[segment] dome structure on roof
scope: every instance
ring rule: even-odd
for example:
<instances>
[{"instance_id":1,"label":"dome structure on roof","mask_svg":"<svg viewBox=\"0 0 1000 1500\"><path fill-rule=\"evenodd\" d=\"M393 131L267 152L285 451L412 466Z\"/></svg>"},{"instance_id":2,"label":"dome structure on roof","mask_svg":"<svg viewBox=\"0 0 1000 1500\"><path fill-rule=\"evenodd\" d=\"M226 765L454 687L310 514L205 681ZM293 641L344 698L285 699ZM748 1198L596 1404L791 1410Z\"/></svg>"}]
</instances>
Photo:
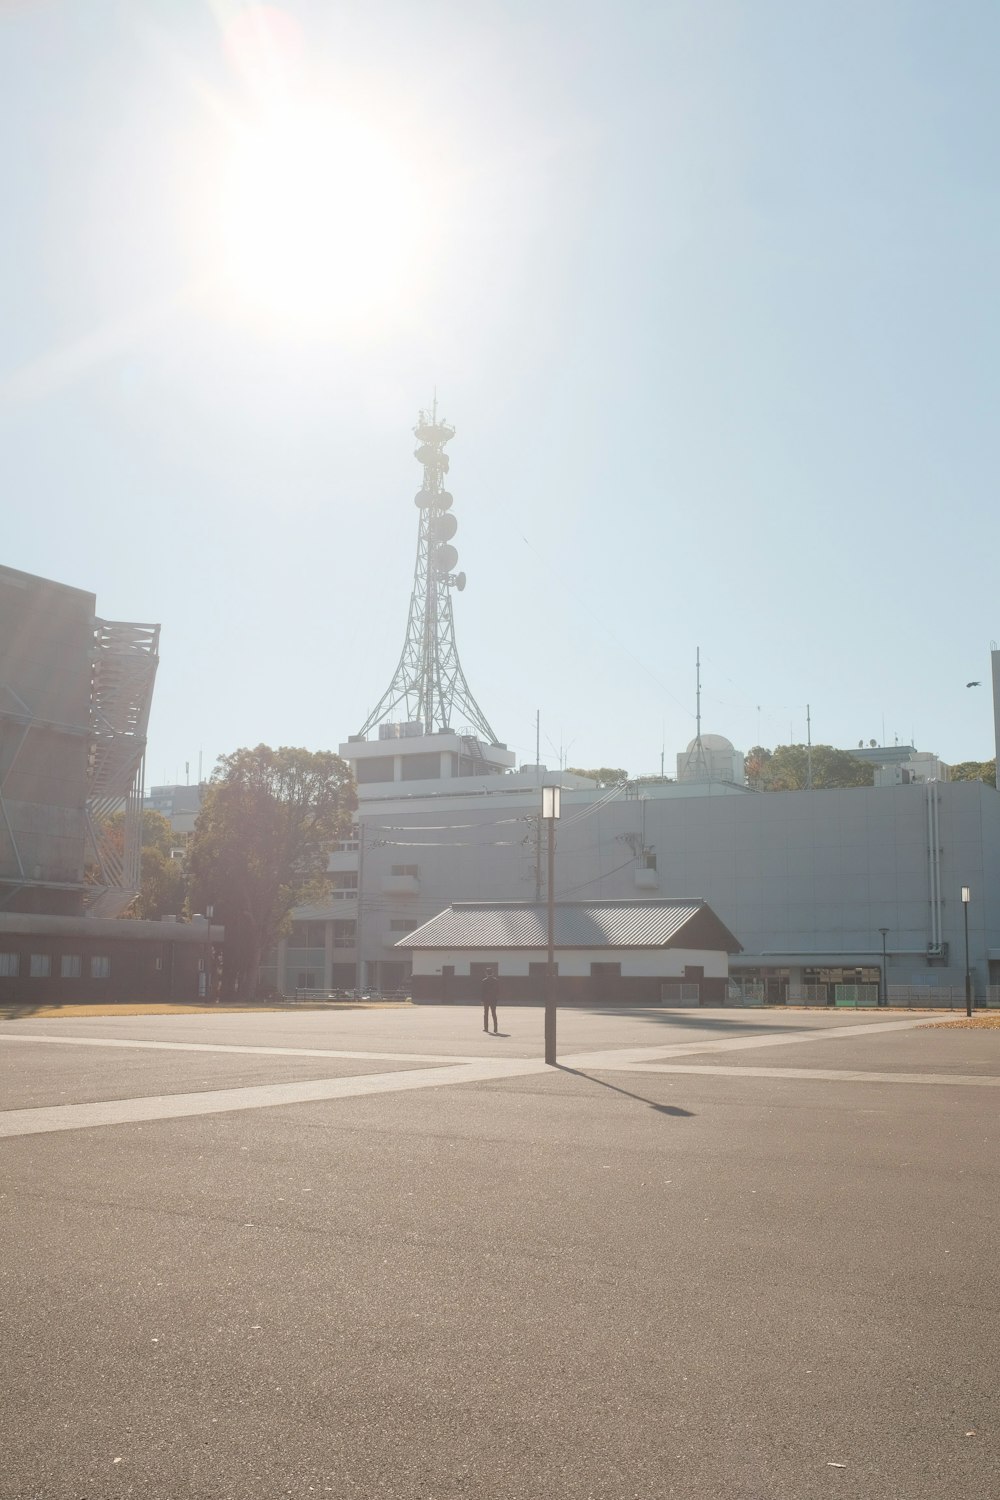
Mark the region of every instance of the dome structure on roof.
<instances>
[{"instance_id":1,"label":"dome structure on roof","mask_svg":"<svg viewBox=\"0 0 1000 1500\"><path fill-rule=\"evenodd\" d=\"M735 748L732 742L724 736L713 734L702 734L701 739L701 745L706 752L715 751L721 751L730 754L735 753ZM698 742L697 737L690 741L686 748L687 755L696 750Z\"/></svg>"},{"instance_id":2,"label":"dome structure on roof","mask_svg":"<svg viewBox=\"0 0 1000 1500\"><path fill-rule=\"evenodd\" d=\"M743 786L745 779L744 757L725 736L714 734L702 734L689 741L685 751L677 755L677 781L682 782L696 782L703 783L724 782Z\"/></svg>"}]
</instances>

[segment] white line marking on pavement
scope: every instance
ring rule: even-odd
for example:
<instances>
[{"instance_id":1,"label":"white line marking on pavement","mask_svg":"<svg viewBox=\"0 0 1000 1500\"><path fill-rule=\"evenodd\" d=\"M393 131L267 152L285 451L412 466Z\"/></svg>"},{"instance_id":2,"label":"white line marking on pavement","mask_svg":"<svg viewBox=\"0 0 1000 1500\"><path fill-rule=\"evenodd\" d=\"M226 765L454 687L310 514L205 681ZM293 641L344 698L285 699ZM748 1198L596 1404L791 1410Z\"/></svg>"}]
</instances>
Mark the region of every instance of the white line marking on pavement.
<instances>
[{"instance_id":1,"label":"white line marking on pavement","mask_svg":"<svg viewBox=\"0 0 1000 1500\"><path fill-rule=\"evenodd\" d=\"M744 1037L735 1037L584 1053L560 1060L567 1066L599 1068L613 1066L611 1060L640 1063L661 1058L753 1049L831 1040L856 1039L876 1033L908 1030L928 1024L925 1016L919 1019L910 1019L832 1027L778 1034L773 1032Z\"/></svg>"},{"instance_id":2,"label":"white line marking on pavement","mask_svg":"<svg viewBox=\"0 0 1000 1500\"><path fill-rule=\"evenodd\" d=\"M867 1083L924 1084L999 1087L1000 1076L971 1075L895 1073L797 1068L764 1068L751 1066L689 1065L651 1062L622 1064L617 1067L607 1066L592 1071L617 1071L648 1074L681 1074L782 1079L784 1078Z\"/></svg>"},{"instance_id":3,"label":"white line marking on pavement","mask_svg":"<svg viewBox=\"0 0 1000 1500\"><path fill-rule=\"evenodd\" d=\"M59 1036L18 1033L12 1039L99 1047L153 1049L277 1056L297 1056L423 1062L428 1066L407 1071L88 1103L18 1109L0 1113L0 1138L127 1123L185 1117L507 1079L554 1072L541 1059L431 1057L426 1054L380 1053ZM805 1069L727 1068L723 1066L668 1064L669 1057L835 1039L858 1038L869 1033L912 1029L927 1023L923 1019L852 1025L785 1034L764 1033L755 1036L573 1054L560 1057L562 1067L569 1070L698 1073L728 1076L824 1078L829 1080L994 1085L998 1079L963 1075L887 1074Z\"/></svg>"},{"instance_id":4,"label":"white line marking on pavement","mask_svg":"<svg viewBox=\"0 0 1000 1500\"><path fill-rule=\"evenodd\" d=\"M276 1056L297 1056L347 1059L411 1061L443 1064L468 1060L462 1055L409 1054L389 1052L355 1051L269 1046L87 1037L77 1037L61 1035L0 1032L0 1042L9 1041L62 1044L67 1045L146 1050L166 1050Z\"/></svg>"},{"instance_id":5,"label":"white line marking on pavement","mask_svg":"<svg viewBox=\"0 0 1000 1500\"><path fill-rule=\"evenodd\" d=\"M482 1059L451 1066L392 1073L103 1102L14 1110L0 1114L0 1138L113 1125L188 1117L486 1081L549 1071L543 1061L527 1059Z\"/></svg>"}]
</instances>

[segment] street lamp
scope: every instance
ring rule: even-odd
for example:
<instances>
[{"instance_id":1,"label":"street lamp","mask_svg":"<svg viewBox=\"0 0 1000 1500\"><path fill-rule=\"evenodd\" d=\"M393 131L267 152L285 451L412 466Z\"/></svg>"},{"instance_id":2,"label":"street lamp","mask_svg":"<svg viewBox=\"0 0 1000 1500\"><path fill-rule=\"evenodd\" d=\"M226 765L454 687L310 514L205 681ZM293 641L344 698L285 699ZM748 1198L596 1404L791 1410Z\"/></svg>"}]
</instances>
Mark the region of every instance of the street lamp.
<instances>
[{"instance_id":1,"label":"street lamp","mask_svg":"<svg viewBox=\"0 0 1000 1500\"><path fill-rule=\"evenodd\" d=\"M969 958L968 912L971 895L971 888L964 885L961 889L961 900L963 905L964 921L965 961L965 982L966 1014L970 1018L973 1014L972 981Z\"/></svg>"},{"instance_id":2,"label":"street lamp","mask_svg":"<svg viewBox=\"0 0 1000 1500\"><path fill-rule=\"evenodd\" d=\"M205 971L204 988L204 998L210 1002L212 998L212 983L213 953L211 935L211 926L214 913L214 904L206 904L204 913L207 922L206 937Z\"/></svg>"},{"instance_id":3,"label":"street lamp","mask_svg":"<svg viewBox=\"0 0 1000 1500\"><path fill-rule=\"evenodd\" d=\"M887 1005L887 966L886 943L888 928L882 927L879 930L882 942L882 955L881 986L880 1005L884 1006Z\"/></svg>"},{"instance_id":4,"label":"street lamp","mask_svg":"<svg viewBox=\"0 0 1000 1500\"><path fill-rule=\"evenodd\" d=\"M545 995L544 1039L546 1064L554 1066L556 1062L556 1015L554 941L554 924L555 914L554 891L555 847L555 822L560 818L561 790L560 786L542 786L542 819L547 823L547 847L548 869L547 898L547 961Z\"/></svg>"}]
</instances>

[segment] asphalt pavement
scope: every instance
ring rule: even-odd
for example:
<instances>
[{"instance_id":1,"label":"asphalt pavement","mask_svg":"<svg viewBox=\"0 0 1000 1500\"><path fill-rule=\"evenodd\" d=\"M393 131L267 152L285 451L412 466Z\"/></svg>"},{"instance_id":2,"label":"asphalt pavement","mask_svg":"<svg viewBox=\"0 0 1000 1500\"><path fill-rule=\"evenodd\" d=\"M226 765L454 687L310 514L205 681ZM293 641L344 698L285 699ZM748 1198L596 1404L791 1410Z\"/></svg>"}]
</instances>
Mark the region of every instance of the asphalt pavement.
<instances>
[{"instance_id":1,"label":"asphalt pavement","mask_svg":"<svg viewBox=\"0 0 1000 1500\"><path fill-rule=\"evenodd\" d=\"M540 1011L500 1008L501 1036L484 1035L476 1009L417 1007L409 1010L40 1020L0 1022L0 1324L3 1340L0 1500L269 1500L280 1496L449 1500L459 1497L677 1497L681 1500L936 1500L1000 1495L996 1250L1000 1208L995 1151L1000 1082L1000 1033L927 1028L901 1015L770 1012L561 1012L559 1068L544 1068Z\"/></svg>"}]
</instances>

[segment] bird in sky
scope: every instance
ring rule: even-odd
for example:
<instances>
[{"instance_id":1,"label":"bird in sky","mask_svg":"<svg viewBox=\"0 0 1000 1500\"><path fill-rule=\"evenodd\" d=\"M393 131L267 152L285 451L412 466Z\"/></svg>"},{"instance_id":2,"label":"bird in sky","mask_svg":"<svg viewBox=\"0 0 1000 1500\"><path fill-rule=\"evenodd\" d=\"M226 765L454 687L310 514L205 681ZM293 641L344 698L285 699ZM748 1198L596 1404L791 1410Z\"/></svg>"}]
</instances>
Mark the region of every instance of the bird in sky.
<instances>
[{"instance_id":1,"label":"bird in sky","mask_svg":"<svg viewBox=\"0 0 1000 1500\"><path fill-rule=\"evenodd\" d=\"M981 681L973 681L967 682L966 687L969 688L981 685Z\"/></svg>"}]
</instances>

